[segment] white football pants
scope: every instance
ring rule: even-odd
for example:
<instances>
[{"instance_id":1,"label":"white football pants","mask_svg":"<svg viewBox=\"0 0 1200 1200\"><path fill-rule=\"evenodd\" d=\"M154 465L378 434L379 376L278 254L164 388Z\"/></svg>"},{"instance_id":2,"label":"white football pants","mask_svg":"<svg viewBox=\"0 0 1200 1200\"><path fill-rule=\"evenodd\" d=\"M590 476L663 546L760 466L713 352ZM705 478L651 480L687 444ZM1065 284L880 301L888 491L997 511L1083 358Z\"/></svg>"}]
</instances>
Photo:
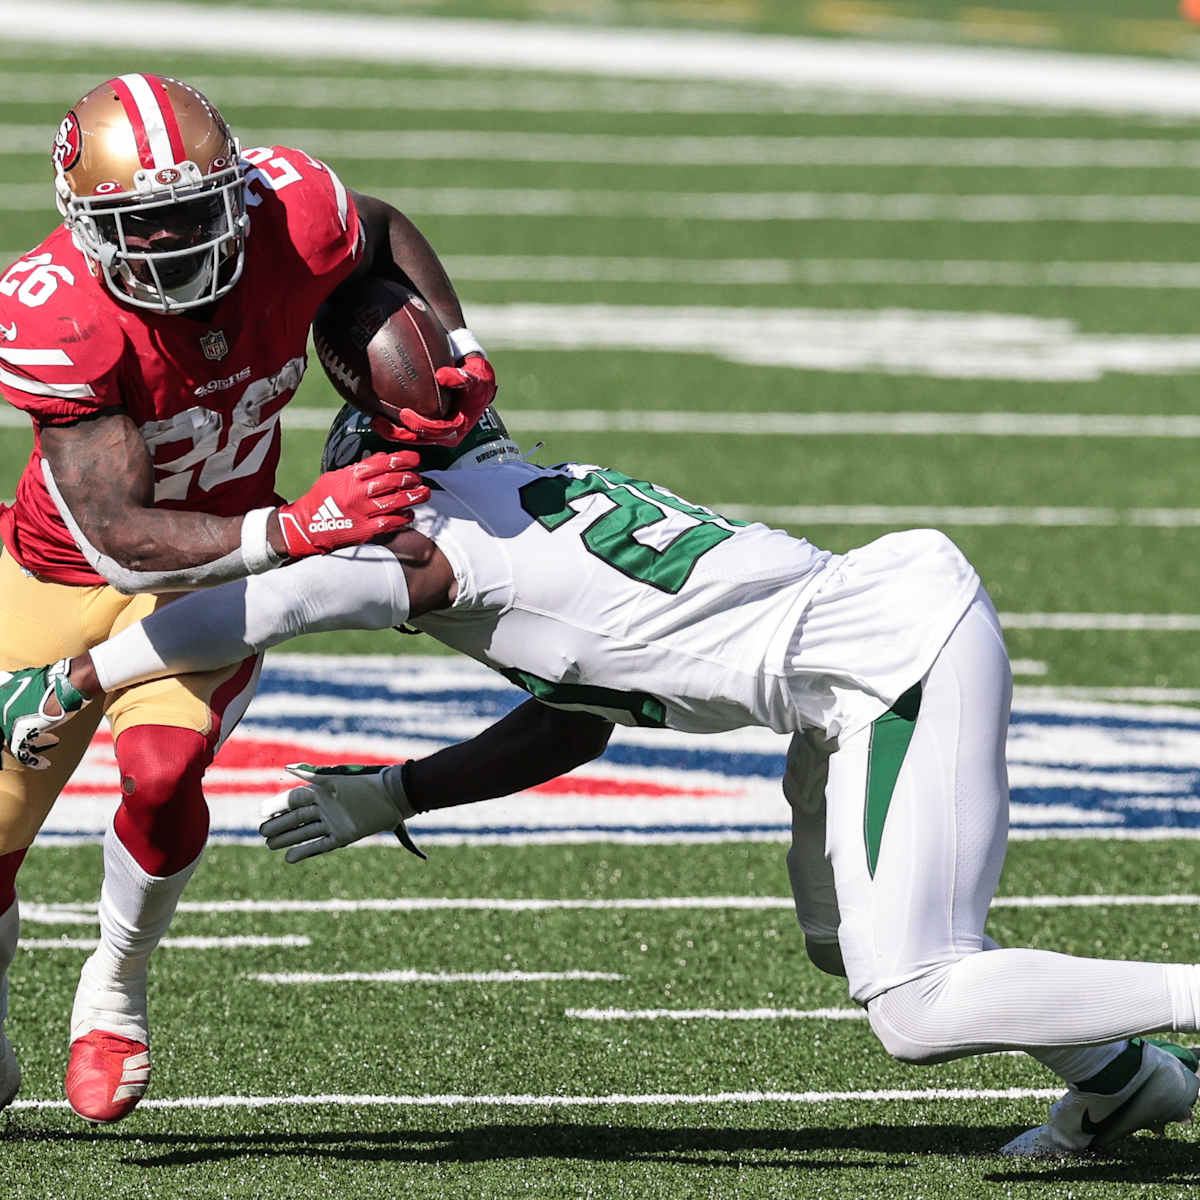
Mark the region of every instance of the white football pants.
<instances>
[{"instance_id":1,"label":"white football pants","mask_svg":"<svg viewBox=\"0 0 1200 1200\"><path fill-rule=\"evenodd\" d=\"M906 747L895 739L893 714L831 746L811 734L794 739L785 787L794 815L794 843L788 862L801 926L811 940L829 942L835 930L853 999L867 1006L872 1027L890 1053L906 1061L931 1062L989 1050L1067 1047L1110 1042L1138 1033L1170 1028L1195 1031L1200 1025L1200 967L1078 958L1044 951L996 948L984 935L985 918L1002 869L1007 834L1008 794L1005 748L1011 693L1010 669L995 609L982 588L921 683L919 709ZM820 759L828 752L824 798L819 793Z\"/></svg>"}]
</instances>

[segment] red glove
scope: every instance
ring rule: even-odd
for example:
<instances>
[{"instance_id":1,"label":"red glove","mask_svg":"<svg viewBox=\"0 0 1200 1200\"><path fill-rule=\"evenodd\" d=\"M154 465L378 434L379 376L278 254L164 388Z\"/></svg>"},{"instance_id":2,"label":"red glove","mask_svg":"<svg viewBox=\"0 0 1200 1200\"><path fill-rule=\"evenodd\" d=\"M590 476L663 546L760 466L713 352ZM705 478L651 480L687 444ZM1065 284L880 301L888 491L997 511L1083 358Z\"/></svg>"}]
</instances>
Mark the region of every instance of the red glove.
<instances>
[{"instance_id":1,"label":"red glove","mask_svg":"<svg viewBox=\"0 0 1200 1200\"><path fill-rule=\"evenodd\" d=\"M396 424L383 415L375 415L370 422L372 430L381 437L393 442L409 444L457 446L467 431L463 428L463 417L461 412L446 420L424 418L414 410L405 408L399 411L401 424Z\"/></svg>"},{"instance_id":2,"label":"red glove","mask_svg":"<svg viewBox=\"0 0 1200 1200\"><path fill-rule=\"evenodd\" d=\"M322 474L302 497L276 510L288 555L293 558L332 551L344 546L361 544L380 534L392 533L412 521L411 506L428 500L430 492L412 468L418 465L419 456L413 451L379 452L357 463Z\"/></svg>"},{"instance_id":3,"label":"red glove","mask_svg":"<svg viewBox=\"0 0 1200 1200\"><path fill-rule=\"evenodd\" d=\"M467 356L459 366L439 368L434 375L439 386L452 392L456 402L456 419L461 419L461 427L454 441L443 444L457 445L475 425L496 396L497 386L494 370L483 354L474 353Z\"/></svg>"},{"instance_id":4,"label":"red glove","mask_svg":"<svg viewBox=\"0 0 1200 1200\"><path fill-rule=\"evenodd\" d=\"M415 443L453 447L460 444L495 397L497 389L494 371L489 362L480 354L471 354L458 366L447 366L436 369L435 378L440 387L450 393L456 412L447 420L425 418L411 409L400 409L398 424L381 415L372 418L371 427L378 435L390 441L407 444Z\"/></svg>"}]
</instances>

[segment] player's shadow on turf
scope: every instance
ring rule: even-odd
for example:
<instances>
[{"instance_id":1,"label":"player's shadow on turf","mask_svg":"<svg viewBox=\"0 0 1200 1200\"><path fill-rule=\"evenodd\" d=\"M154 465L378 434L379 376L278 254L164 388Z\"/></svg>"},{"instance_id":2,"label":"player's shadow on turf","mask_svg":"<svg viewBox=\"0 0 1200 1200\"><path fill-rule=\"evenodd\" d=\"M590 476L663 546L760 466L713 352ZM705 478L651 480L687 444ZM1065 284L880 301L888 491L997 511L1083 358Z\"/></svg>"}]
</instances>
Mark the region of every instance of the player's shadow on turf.
<instances>
[{"instance_id":1,"label":"player's shadow on turf","mask_svg":"<svg viewBox=\"0 0 1200 1200\"><path fill-rule=\"evenodd\" d=\"M1093 1159L1060 1163L1050 1162L982 1174L981 1180L991 1183L1011 1183L1042 1184L1057 1188L1064 1184L1112 1182L1127 1184L1131 1190L1150 1184L1189 1186L1200 1184L1200 1161L1193 1167L1187 1160L1196 1158L1195 1147L1190 1144L1141 1138L1132 1143L1122 1143L1119 1155L1099 1155ZM1161 1161L1169 1155L1172 1162Z\"/></svg>"},{"instance_id":2,"label":"player's shadow on turf","mask_svg":"<svg viewBox=\"0 0 1200 1200\"><path fill-rule=\"evenodd\" d=\"M871 1169L892 1171L913 1167L918 1156L995 1158L997 1149L1024 1127L875 1124L857 1127L800 1125L795 1128L663 1128L556 1123L519 1125L493 1124L460 1129L406 1128L389 1131L265 1132L218 1135L138 1133L137 1144L142 1153L121 1154L123 1164L152 1169L239 1160L286 1158L374 1163L480 1163L522 1159L554 1159L602 1162L643 1162L743 1169ZM1115 1181L1132 1184L1161 1183L1181 1185L1200 1183L1200 1155L1190 1142L1136 1140L1123 1145L1121 1155L1059 1166L1049 1164L987 1172L982 1179L999 1182ZM30 1140L109 1141L115 1151L132 1130L111 1132L27 1130ZM841 1158L847 1151L880 1155L878 1161L861 1157ZM22 1137L14 1122L5 1132L4 1141Z\"/></svg>"},{"instance_id":3,"label":"player's shadow on turf","mask_svg":"<svg viewBox=\"0 0 1200 1200\"><path fill-rule=\"evenodd\" d=\"M66 1130L29 1126L11 1116L0 1134L0 1144L17 1141L107 1144L125 1165L153 1169L259 1159L337 1160L350 1162L431 1164L496 1162L525 1159L555 1159L600 1162L646 1162L735 1169L876 1169L889 1172L916 1167L915 1159L926 1156L995 1159L997 1148L1025 1127L934 1125L799 1126L793 1129L688 1127L668 1129L637 1126L599 1127L579 1124L483 1125L457 1130L410 1128L382 1132L352 1131L283 1134L277 1131L198 1136L188 1133L137 1133L137 1147L150 1153L123 1153L134 1130ZM1105 1182L1186 1186L1200 1184L1200 1152L1189 1142L1140 1138L1122 1143L1117 1155L1063 1164L1012 1165L979 1175L986 1182L1046 1184ZM876 1161L861 1157L841 1158L848 1151L882 1156Z\"/></svg>"}]
</instances>

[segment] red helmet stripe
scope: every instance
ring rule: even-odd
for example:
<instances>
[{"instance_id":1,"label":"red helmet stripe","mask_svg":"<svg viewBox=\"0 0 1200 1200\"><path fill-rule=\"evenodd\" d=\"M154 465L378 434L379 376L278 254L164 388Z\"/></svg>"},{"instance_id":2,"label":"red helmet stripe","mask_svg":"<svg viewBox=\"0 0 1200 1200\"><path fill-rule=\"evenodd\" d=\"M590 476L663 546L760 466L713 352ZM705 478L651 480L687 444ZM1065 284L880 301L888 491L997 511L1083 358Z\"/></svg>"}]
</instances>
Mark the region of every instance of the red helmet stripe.
<instances>
[{"instance_id":1,"label":"red helmet stripe","mask_svg":"<svg viewBox=\"0 0 1200 1200\"><path fill-rule=\"evenodd\" d=\"M134 133L139 160L143 168L153 168L155 164L146 127L130 89L123 76L112 80L111 85L121 102L128 120Z\"/></svg>"},{"instance_id":2,"label":"red helmet stripe","mask_svg":"<svg viewBox=\"0 0 1200 1200\"><path fill-rule=\"evenodd\" d=\"M162 79L155 75L144 75L158 103L166 130L174 165L188 158L179 126L178 120Z\"/></svg>"}]
</instances>

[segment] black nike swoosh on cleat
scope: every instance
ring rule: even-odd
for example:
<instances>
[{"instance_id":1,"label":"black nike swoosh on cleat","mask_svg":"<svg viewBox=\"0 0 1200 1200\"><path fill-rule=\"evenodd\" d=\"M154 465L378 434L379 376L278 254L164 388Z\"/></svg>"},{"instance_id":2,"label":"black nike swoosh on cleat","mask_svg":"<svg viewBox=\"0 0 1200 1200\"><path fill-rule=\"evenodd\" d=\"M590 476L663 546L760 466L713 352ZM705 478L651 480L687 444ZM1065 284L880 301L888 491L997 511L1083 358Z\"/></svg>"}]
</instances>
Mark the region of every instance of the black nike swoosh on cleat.
<instances>
[{"instance_id":1,"label":"black nike swoosh on cleat","mask_svg":"<svg viewBox=\"0 0 1200 1200\"><path fill-rule=\"evenodd\" d=\"M1081 1117L1081 1128L1083 1132L1099 1139L1112 1128L1124 1111L1140 1093L1149 1082L1148 1078L1147 1081L1106 1117L1096 1122L1091 1121L1089 1110L1085 1109Z\"/></svg>"}]
</instances>

